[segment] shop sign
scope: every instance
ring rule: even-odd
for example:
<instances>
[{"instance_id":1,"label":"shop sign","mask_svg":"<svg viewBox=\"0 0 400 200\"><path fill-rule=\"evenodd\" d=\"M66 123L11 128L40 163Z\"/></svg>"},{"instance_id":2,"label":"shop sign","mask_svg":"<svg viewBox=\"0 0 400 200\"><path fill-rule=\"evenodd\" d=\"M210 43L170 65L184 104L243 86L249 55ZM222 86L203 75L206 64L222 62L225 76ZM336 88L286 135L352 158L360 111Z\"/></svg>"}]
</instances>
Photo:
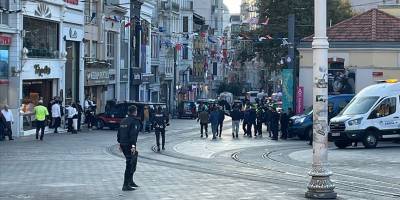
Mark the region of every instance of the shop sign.
<instances>
[{"instance_id":1,"label":"shop sign","mask_svg":"<svg viewBox=\"0 0 400 200\"><path fill-rule=\"evenodd\" d=\"M71 27L64 27L63 29L63 33L65 40L74 41L82 41L83 39L84 31L81 29L79 29Z\"/></svg>"},{"instance_id":2,"label":"shop sign","mask_svg":"<svg viewBox=\"0 0 400 200\"><path fill-rule=\"evenodd\" d=\"M80 0L64 0L64 2L71 4L78 5L79 1Z\"/></svg>"},{"instance_id":3,"label":"shop sign","mask_svg":"<svg viewBox=\"0 0 400 200\"><path fill-rule=\"evenodd\" d=\"M87 69L86 78L86 86L101 85L106 85L108 84L110 75L108 70L100 69Z\"/></svg>"},{"instance_id":4,"label":"shop sign","mask_svg":"<svg viewBox=\"0 0 400 200\"><path fill-rule=\"evenodd\" d=\"M34 65L35 75L36 73L39 77L43 77L43 74L49 75L51 72L51 68L46 65L44 67L40 67L39 63Z\"/></svg>"},{"instance_id":5,"label":"shop sign","mask_svg":"<svg viewBox=\"0 0 400 200\"><path fill-rule=\"evenodd\" d=\"M0 35L0 45L7 45L7 46L11 45L12 39L10 36L2 35Z\"/></svg>"}]
</instances>

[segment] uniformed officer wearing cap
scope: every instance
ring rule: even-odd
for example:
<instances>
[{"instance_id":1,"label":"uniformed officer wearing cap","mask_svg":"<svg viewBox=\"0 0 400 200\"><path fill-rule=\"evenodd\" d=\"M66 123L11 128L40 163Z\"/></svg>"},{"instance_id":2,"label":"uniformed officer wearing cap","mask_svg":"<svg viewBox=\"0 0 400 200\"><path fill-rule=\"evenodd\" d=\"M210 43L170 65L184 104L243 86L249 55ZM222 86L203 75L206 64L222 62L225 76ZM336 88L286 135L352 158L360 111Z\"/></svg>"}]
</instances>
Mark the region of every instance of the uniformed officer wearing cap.
<instances>
[{"instance_id":1,"label":"uniformed officer wearing cap","mask_svg":"<svg viewBox=\"0 0 400 200\"><path fill-rule=\"evenodd\" d=\"M117 140L120 145L120 149L123 153L126 159L126 166L123 185L122 190L127 191L135 190L135 187L139 187L133 182L133 175L136 170L138 154L136 147L137 140L139 132L140 122L136 117L137 113L137 107L133 105L128 108L128 117L122 120L118 132L117 136Z\"/></svg>"},{"instance_id":2,"label":"uniformed officer wearing cap","mask_svg":"<svg viewBox=\"0 0 400 200\"><path fill-rule=\"evenodd\" d=\"M167 116L162 112L162 108L160 107L157 108L157 112L154 116L153 127L154 125L156 138L157 150L159 153L160 149L160 134L162 138L162 150L165 150L165 129L167 125L169 120Z\"/></svg>"}]
</instances>

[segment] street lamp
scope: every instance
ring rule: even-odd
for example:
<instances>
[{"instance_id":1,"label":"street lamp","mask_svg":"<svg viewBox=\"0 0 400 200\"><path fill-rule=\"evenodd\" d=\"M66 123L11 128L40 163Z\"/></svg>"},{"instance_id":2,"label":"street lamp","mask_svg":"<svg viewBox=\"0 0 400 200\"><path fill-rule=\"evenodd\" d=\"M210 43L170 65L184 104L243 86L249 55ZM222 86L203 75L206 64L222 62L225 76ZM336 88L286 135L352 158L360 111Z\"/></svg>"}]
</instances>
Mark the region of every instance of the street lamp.
<instances>
[{"instance_id":1,"label":"street lamp","mask_svg":"<svg viewBox=\"0 0 400 200\"><path fill-rule=\"evenodd\" d=\"M332 173L329 168L328 159L328 114L327 110L328 106L328 53L329 45L326 33L327 5L327 0L314 0L315 14L314 21L315 19L315 32L312 45L313 51L313 79L314 83L313 88L313 110L314 108L313 117L313 161L312 168L309 174L312 178L308 186L308 190L305 194L305 198L324 199L336 199L337 195L334 191L335 186L330 179Z\"/></svg>"}]
</instances>

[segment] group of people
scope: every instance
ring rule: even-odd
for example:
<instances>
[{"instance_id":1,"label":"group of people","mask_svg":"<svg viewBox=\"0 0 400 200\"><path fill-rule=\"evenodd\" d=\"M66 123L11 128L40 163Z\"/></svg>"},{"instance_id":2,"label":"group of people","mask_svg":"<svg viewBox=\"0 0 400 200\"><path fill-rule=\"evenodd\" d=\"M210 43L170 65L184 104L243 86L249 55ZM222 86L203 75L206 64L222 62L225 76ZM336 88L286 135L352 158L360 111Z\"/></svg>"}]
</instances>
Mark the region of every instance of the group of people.
<instances>
[{"instance_id":1,"label":"group of people","mask_svg":"<svg viewBox=\"0 0 400 200\"><path fill-rule=\"evenodd\" d=\"M250 137L255 137L263 135L263 125L267 125L267 131L272 140L278 140L279 130L281 131L281 139L288 139L288 132L289 118L294 115L293 111L290 107L287 112L283 111L279 112L272 106L268 102L256 100L256 103L251 103L246 99L243 106L240 104L234 104L231 110L224 110L224 106L218 105L209 105L207 110L206 106L200 105L197 122L200 122L200 133L202 138L204 131L207 138L208 136L208 124L211 124L213 139L221 137L224 120L226 114L232 118L232 138L238 138L240 126L240 122L242 122L242 127L244 135Z\"/></svg>"}]
</instances>

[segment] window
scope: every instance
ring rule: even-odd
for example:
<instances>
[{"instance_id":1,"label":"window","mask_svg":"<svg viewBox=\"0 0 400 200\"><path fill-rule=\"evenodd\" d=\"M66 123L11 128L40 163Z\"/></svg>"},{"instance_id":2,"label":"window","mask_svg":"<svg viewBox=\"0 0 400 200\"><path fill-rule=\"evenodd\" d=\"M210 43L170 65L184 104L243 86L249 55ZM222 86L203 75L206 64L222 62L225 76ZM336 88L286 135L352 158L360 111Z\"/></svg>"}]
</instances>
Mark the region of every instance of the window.
<instances>
[{"instance_id":1,"label":"window","mask_svg":"<svg viewBox=\"0 0 400 200\"><path fill-rule=\"evenodd\" d=\"M8 79L9 64L9 51L8 47L4 46L0 46L0 79Z\"/></svg>"},{"instance_id":2,"label":"window","mask_svg":"<svg viewBox=\"0 0 400 200\"><path fill-rule=\"evenodd\" d=\"M91 57L95 59L97 59L97 49L98 45L97 41L92 41L92 42L91 46L92 45L90 49L91 51Z\"/></svg>"},{"instance_id":3,"label":"window","mask_svg":"<svg viewBox=\"0 0 400 200\"><path fill-rule=\"evenodd\" d=\"M91 53L90 55L90 40L86 40L84 43L84 57L90 57Z\"/></svg>"},{"instance_id":4,"label":"window","mask_svg":"<svg viewBox=\"0 0 400 200\"><path fill-rule=\"evenodd\" d=\"M4 12L0 12L0 24L4 24L8 25L8 15L10 15ZM7 0L3 1L0 1L0 8L2 8L8 10L9 8L9 1Z\"/></svg>"},{"instance_id":5,"label":"window","mask_svg":"<svg viewBox=\"0 0 400 200\"><path fill-rule=\"evenodd\" d=\"M25 35L24 39L23 44L28 50L28 56L36 58L54 58L58 57L59 48L58 41L58 24L53 22L35 19L34 18L24 17L23 25L24 27Z\"/></svg>"},{"instance_id":6,"label":"window","mask_svg":"<svg viewBox=\"0 0 400 200\"><path fill-rule=\"evenodd\" d=\"M183 16L183 32L187 33L189 30L188 31L189 27L189 19L186 15L184 18Z\"/></svg>"},{"instance_id":7,"label":"window","mask_svg":"<svg viewBox=\"0 0 400 200\"><path fill-rule=\"evenodd\" d=\"M372 111L370 116L369 119L373 119L385 117L394 114L396 111L396 98L394 97L390 98L388 98L382 101L379 106L378 106Z\"/></svg>"},{"instance_id":8,"label":"window","mask_svg":"<svg viewBox=\"0 0 400 200\"><path fill-rule=\"evenodd\" d=\"M378 101L379 97L377 96L371 96L369 97L362 97L354 98L344 110L343 110L341 115L354 115L363 114L367 113L374 104Z\"/></svg>"},{"instance_id":9,"label":"window","mask_svg":"<svg viewBox=\"0 0 400 200\"><path fill-rule=\"evenodd\" d=\"M107 32L107 57L110 58L114 58L114 51L115 37L115 33L113 32Z\"/></svg>"},{"instance_id":10,"label":"window","mask_svg":"<svg viewBox=\"0 0 400 200\"><path fill-rule=\"evenodd\" d=\"M159 56L159 42L160 44L159 38L157 34L152 34L151 43L151 57L154 58L158 58Z\"/></svg>"},{"instance_id":11,"label":"window","mask_svg":"<svg viewBox=\"0 0 400 200\"><path fill-rule=\"evenodd\" d=\"M183 55L183 59L186 60L187 60L189 56L188 55L189 53L189 49L187 44L183 44L183 52L182 50Z\"/></svg>"}]
</instances>

